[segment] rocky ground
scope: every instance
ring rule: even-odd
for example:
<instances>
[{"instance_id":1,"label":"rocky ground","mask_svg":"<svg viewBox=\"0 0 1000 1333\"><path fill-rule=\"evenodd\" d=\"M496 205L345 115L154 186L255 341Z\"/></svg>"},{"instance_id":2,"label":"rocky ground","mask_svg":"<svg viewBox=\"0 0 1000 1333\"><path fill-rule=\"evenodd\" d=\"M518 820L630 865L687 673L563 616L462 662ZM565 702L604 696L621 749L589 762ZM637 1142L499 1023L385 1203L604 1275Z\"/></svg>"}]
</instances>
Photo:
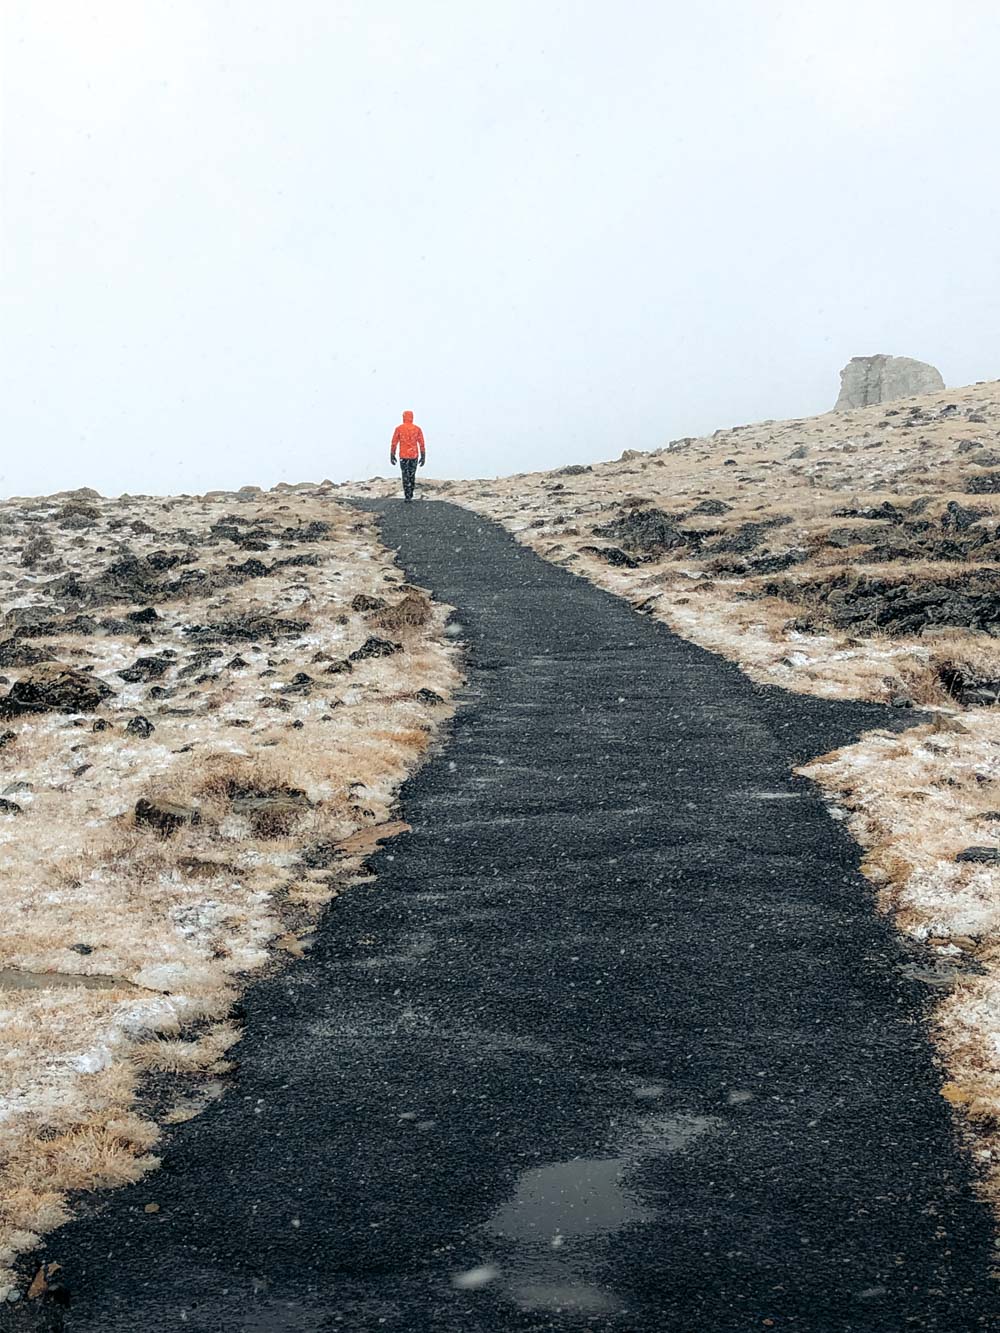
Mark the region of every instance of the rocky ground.
<instances>
[{"instance_id":1,"label":"rocky ground","mask_svg":"<svg viewBox=\"0 0 1000 1333\"><path fill-rule=\"evenodd\" d=\"M267 495L250 489L207 497L103 499L89 491L0 504L0 844L0 1287L13 1259L70 1215L76 1192L134 1180L155 1166L160 1125L187 1119L225 1090L229 1050L238 1037L237 996L250 976L308 951L317 915L342 887L363 877L364 854L403 826L393 822L394 794L448 716L458 671L442 608L403 581L367 516L336 502L325 488L283 489Z\"/></svg>"},{"instance_id":2,"label":"rocky ground","mask_svg":"<svg viewBox=\"0 0 1000 1333\"><path fill-rule=\"evenodd\" d=\"M827 788L832 816L845 819L868 852L866 872L902 931L931 944L938 964L924 979L942 995L936 1022L945 1097L964 1112L960 1122L981 1165L984 1190L1000 1202L1000 688L1000 383L990 382L862 409L721 430L706 438L677 440L649 454L627 449L616 462L474 482L423 482L424 491L489 514L545 557L629 600L639 613L660 618L680 634L735 661L757 682L828 697L876 700L924 710L923 720L902 734L877 733L802 770ZM393 483L377 480L351 489L360 494L391 494Z\"/></svg>"}]
</instances>

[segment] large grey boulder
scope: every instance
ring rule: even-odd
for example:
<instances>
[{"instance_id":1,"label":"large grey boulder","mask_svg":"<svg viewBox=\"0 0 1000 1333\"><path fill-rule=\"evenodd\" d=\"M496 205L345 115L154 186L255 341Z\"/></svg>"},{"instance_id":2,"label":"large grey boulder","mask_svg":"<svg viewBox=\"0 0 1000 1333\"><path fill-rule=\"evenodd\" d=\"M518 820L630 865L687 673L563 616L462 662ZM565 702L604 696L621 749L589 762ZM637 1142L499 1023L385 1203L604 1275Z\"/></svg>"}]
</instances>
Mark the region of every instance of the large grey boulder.
<instances>
[{"instance_id":1,"label":"large grey boulder","mask_svg":"<svg viewBox=\"0 0 1000 1333\"><path fill-rule=\"evenodd\" d=\"M943 390L945 386L942 376L935 367L911 358L881 355L853 357L841 372L841 390L834 410L847 410L883 403L910 396Z\"/></svg>"}]
</instances>

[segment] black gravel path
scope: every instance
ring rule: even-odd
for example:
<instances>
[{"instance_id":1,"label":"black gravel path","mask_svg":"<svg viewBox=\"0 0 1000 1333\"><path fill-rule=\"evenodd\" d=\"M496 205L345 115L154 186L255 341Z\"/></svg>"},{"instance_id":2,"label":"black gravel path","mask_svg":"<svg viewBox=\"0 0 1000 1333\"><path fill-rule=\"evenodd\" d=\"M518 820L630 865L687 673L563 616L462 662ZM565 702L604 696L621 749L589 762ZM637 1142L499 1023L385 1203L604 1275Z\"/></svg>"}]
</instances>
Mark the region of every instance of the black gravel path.
<instances>
[{"instance_id":1,"label":"black gravel path","mask_svg":"<svg viewBox=\"0 0 1000 1333\"><path fill-rule=\"evenodd\" d=\"M468 696L447 746L403 792L404 815L415 827L375 859L378 881L338 900L310 957L249 992L240 1070L228 1097L171 1135L160 1172L49 1239L73 1296L64 1326L75 1333L383 1330L467 1333L574 1328L722 1333L756 1330L972 1330L995 1326L989 1214L973 1198L921 1022L928 998L891 926L876 918L855 847L790 765L885 719L878 709L824 703L756 688L735 669L517 545L497 527L449 504L385 505L384 531L410 576L456 607L471 651Z\"/></svg>"}]
</instances>

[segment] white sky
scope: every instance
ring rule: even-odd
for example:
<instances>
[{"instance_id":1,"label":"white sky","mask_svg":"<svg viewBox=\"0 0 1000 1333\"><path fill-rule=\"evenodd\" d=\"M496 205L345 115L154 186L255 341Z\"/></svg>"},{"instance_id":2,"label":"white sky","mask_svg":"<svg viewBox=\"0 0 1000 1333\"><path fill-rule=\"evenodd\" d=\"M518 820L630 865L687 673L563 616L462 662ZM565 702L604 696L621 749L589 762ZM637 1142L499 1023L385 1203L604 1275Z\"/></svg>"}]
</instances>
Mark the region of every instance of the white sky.
<instances>
[{"instance_id":1,"label":"white sky","mask_svg":"<svg viewBox=\"0 0 1000 1333\"><path fill-rule=\"evenodd\" d=\"M175 491L388 473L388 440L403 408L412 408L428 439L428 475L489 475L601 458L737 422L810 413L833 406L840 367L852 355L881 351L932 360L952 385L997 376L1000 7L995 0L492 0L3 0L2 345L0 356L0 493L39 493L88 483L104 491Z\"/></svg>"}]
</instances>

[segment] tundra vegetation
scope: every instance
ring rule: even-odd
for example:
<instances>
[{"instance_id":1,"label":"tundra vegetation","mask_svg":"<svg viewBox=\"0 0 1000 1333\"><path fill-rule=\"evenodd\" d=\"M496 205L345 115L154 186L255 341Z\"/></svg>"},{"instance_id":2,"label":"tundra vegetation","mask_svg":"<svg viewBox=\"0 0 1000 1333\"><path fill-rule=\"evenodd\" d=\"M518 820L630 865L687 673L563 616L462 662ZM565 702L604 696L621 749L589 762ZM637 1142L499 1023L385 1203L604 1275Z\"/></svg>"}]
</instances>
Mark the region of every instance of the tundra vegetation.
<instances>
[{"instance_id":1,"label":"tundra vegetation","mask_svg":"<svg viewBox=\"0 0 1000 1333\"><path fill-rule=\"evenodd\" d=\"M455 646L444 632L447 610L404 582L367 516L334 501L328 485L176 498L126 497L108 501L89 491L0 504L0 793L0 1286L10 1281L13 1260L70 1215L74 1192L134 1181L157 1165L156 1148L165 1127L188 1119L224 1091L238 1029L233 1006L249 979L306 953L320 913L345 886L364 878L364 854L403 826L394 818L395 794L449 716L458 675Z\"/></svg>"}]
</instances>

